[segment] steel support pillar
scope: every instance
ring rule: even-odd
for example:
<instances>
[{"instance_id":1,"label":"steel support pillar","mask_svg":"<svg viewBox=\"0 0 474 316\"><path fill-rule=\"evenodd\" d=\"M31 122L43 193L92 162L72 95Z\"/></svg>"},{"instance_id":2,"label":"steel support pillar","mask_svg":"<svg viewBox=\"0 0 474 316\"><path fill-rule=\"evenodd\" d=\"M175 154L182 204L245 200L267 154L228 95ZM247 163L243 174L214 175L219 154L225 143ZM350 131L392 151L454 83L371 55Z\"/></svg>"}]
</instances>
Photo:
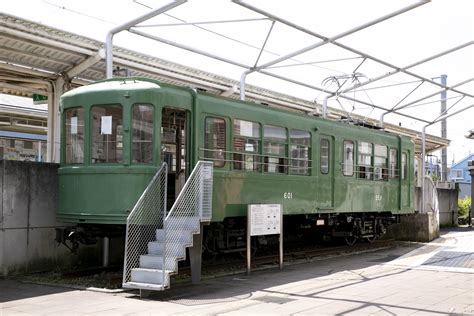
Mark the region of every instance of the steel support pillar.
<instances>
[{"instance_id":1,"label":"steel support pillar","mask_svg":"<svg viewBox=\"0 0 474 316\"><path fill-rule=\"evenodd\" d=\"M140 23L150 19L173 8L178 6L186 2L188 0L175 0L157 9L151 11L124 24L118 26L109 31L106 37L105 55L106 59L106 78L108 79L113 77L113 50L112 52L113 44L113 36L121 31L128 30L132 27Z\"/></svg>"},{"instance_id":2,"label":"steel support pillar","mask_svg":"<svg viewBox=\"0 0 474 316\"><path fill-rule=\"evenodd\" d=\"M53 83L54 87L54 92L48 95L48 118L47 122L48 126L47 139L47 145L46 162L59 162L60 158L60 98L64 91L64 80L61 76Z\"/></svg>"},{"instance_id":3,"label":"steel support pillar","mask_svg":"<svg viewBox=\"0 0 474 316\"><path fill-rule=\"evenodd\" d=\"M472 227L472 216L474 213L474 209L473 211L474 206L472 202L472 200L474 196L474 160L470 160L472 161L468 161L468 170L470 174L471 178L471 206L469 211L468 222L469 227Z\"/></svg>"},{"instance_id":4,"label":"steel support pillar","mask_svg":"<svg viewBox=\"0 0 474 316\"><path fill-rule=\"evenodd\" d=\"M442 164L441 181L446 182L447 180L447 149L446 147L442 149L441 160ZM447 111L446 104L447 92L445 88L441 93L441 106L440 115L445 115ZM447 122L444 118L441 122L441 137L443 138L447 138ZM441 84L445 86L446 88L447 84L447 75L442 74L444 75L441 75Z\"/></svg>"},{"instance_id":5,"label":"steel support pillar","mask_svg":"<svg viewBox=\"0 0 474 316\"><path fill-rule=\"evenodd\" d=\"M192 284L199 284L201 280L202 262L202 245L203 227L204 225L201 221L200 226L200 234L193 234L193 246L188 248L189 252L190 265L191 271Z\"/></svg>"},{"instance_id":6,"label":"steel support pillar","mask_svg":"<svg viewBox=\"0 0 474 316\"><path fill-rule=\"evenodd\" d=\"M426 152L425 154L426 148L426 128L442 120L458 114L463 112L473 107L474 107L474 104L472 104L468 106L455 112L448 115L443 115L439 117L423 127L422 130L422 188L421 186L422 192L421 207L420 212L424 214L425 196L425 182L424 180L426 172Z\"/></svg>"},{"instance_id":7,"label":"steel support pillar","mask_svg":"<svg viewBox=\"0 0 474 316\"><path fill-rule=\"evenodd\" d=\"M109 265L109 261L110 245L110 241L109 237L103 237L102 245L103 243L102 252L102 266L104 267L108 267Z\"/></svg>"}]
</instances>

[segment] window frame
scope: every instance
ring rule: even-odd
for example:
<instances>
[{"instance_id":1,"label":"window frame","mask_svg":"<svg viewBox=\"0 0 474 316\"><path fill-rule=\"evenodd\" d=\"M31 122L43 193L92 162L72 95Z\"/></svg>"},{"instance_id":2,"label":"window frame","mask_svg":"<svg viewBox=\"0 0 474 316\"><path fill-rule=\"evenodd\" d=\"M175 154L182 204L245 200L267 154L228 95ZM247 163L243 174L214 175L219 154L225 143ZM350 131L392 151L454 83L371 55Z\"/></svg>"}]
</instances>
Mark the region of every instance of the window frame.
<instances>
[{"instance_id":1,"label":"window frame","mask_svg":"<svg viewBox=\"0 0 474 316\"><path fill-rule=\"evenodd\" d=\"M330 150L331 150L330 141L328 138L321 138L319 143L320 153L319 158L320 156L320 173L325 175L330 174L330 159L331 155ZM327 162L326 168L324 171L323 166L323 149L322 151L323 146L322 144L323 142L327 142L327 156L325 159Z\"/></svg>"},{"instance_id":2,"label":"window frame","mask_svg":"<svg viewBox=\"0 0 474 316\"><path fill-rule=\"evenodd\" d=\"M276 126L277 125L264 124L262 131L262 139L263 137L262 146L263 172L270 174L288 174L288 155L289 143L288 130L286 127ZM265 136L266 127L269 127L283 130L285 135L284 141L281 139L266 137ZM267 143L279 145L283 145L283 155L277 154L269 153L265 150ZM278 158L278 163L269 162L270 158ZM275 172L269 171L271 165L275 165Z\"/></svg>"},{"instance_id":3,"label":"window frame","mask_svg":"<svg viewBox=\"0 0 474 316\"><path fill-rule=\"evenodd\" d=\"M86 164L86 129L87 125L86 110L83 106L75 106L63 110L63 114L64 142L64 161L63 161L65 165L75 165ZM68 132L67 125L68 127L67 120L67 112L74 110L78 110L82 111L82 124L83 122L82 129L82 162L72 162L68 161ZM78 124L77 128L79 133L79 117L78 120Z\"/></svg>"},{"instance_id":4,"label":"window frame","mask_svg":"<svg viewBox=\"0 0 474 316\"><path fill-rule=\"evenodd\" d=\"M342 157L343 155L342 166L342 172L343 176L348 177L353 177L354 175L354 163L355 159L354 154L355 156L355 142L351 140L343 140L343 150ZM351 144L352 146L352 160L351 173L349 174L346 173L346 144Z\"/></svg>"},{"instance_id":5,"label":"window frame","mask_svg":"<svg viewBox=\"0 0 474 316\"><path fill-rule=\"evenodd\" d=\"M399 162L399 158L398 154L399 154L398 148L389 147L389 179L399 179L400 173ZM393 165L392 156L392 151L396 152L395 153L394 158L395 156L395 165Z\"/></svg>"},{"instance_id":6,"label":"window frame","mask_svg":"<svg viewBox=\"0 0 474 316\"><path fill-rule=\"evenodd\" d=\"M156 109L154 105L150 103L134 103L130 108L131 127L130 140L130 163L137 165L151 165L156 163L156 152L155 148L156 136L156 122L155 118L156 114ZM147 162L134 162L134 128L133 124L134 114L134 108L137 106L144 106L151 107L152 111L152 116L151 114L152 119L151 124L152 128L151 149L151 155L152 153L151 161ZM126 144L121 144L124 146Z\"/></svg>"},{"instance_id":7,"label":"window frame","mask_svg":"<svg viewBox=\"0 0 474 316\"><path fill-rule=\"evenodd\" d=\"M409 160L409 156L408 152L404 151L401 154L401 180L405 181L409 179L408 174L409 170L409 163L408 158Z\"/></svg>"},{"instance_id":8,"label":"window frame","mask_svg":"<svg viewBox=\"0 0 474 316\"><path fill-rule=\"evenodd\" d=\"M364 141L358 141L357 144L357 178L360 179L372 181L374 178L373 172L373 168L374 148L373 143ZM368 148L370 148L370 154L361 154L361 150L360 149L362 144L369 144ZM370 156L370 163L369 165L365 164L363 166L360 162L361 155L364 155L365 157ZM363 171L364 175L368 174L369 176L368 178L367 176L361 177L362 172L360 168L362 168L361 167L370 169L367 171L365 170Z\"/></svg>"},{"instance_id":9,"label":"window frame","mask_svg":"<svg viewBox=\"0 0 474 316\"><path fill-rule=\"evenodd\" d=\"M388 150L388 146L374 143L373 146L373 180L376 181L387 181L388 179L388 173L387 175L388 167L388 156L389 152ZM385 156L383 156L377 155L376 150L377 147L381 148L385 148ZM377 166L376 163L377 158L383 158L383 165L381 166ZM376 169L381 169L382 173L380 179L376 173Z\"/></svg>"},{"instance_id":10,"label":"window frame","mask_svg":"<svg viewBox=\"0 0 474 316\"><path fill-rule=\"evenodd\" d=\"M215 168L225 168L227 163L226 155L228 142L227 141L227 120L223 117L216 116L210 115L208 115L204 117L204 133L203 154L203 158L212 161ZM218 159L216 158L212 155L208 157L206 157L207 152L208 153L213 153L215 154L219 152L212 151L206 147L207 143L206 139L208 134L207 131L207 120L209 119L218 120L222 120L224 124L224 148L222 149L223 159ZM222 164L217 164L218 162L222 162Z\"/></svg>"},{"instance_id":11,"label":"window frame","mask_svg":"<svg viewBox=\"0 0 474 316\"><path fill-rule=\"evenodd\" d=\"M289 140L289 145L288 147L289 153L288 157L289 161L289 167L288 173L291 175L310 176L312 168L311 152L312 146L312 137L311 132L306 130L290 128L288 132ZM298 132L306 133L309 137L306 145L297 143L292 141L292 131L300 131ZM296 150L299 152L302 148L305 148L307 153L307 159L301 158L293 158L292 155L293 150L291 146L296 146ZM293 161L300 162L305 162L307 167L304 167L305 173L299 172L291 172L294 168ZM302 167L298 166L296 168L300 169Z\"/></svg>"},{"instance_id":12,"label":"window frame","mask_svg":"<svg viewBox=\"0 0 474 316\"><path fill-rule=\"evenodd\" d=\"M94 166L109 165L115 165L122 164L126 163L125 158L125 147L124 119L125 115L124 111L125 107L119 103L112 104L93 104L89 109L89 163ZM120 109L122 124L121 123L122 129L121 137L122 141L122 152L121 159L111 162L108 161L102 162L93 161L94 157L93 158L94 139L93 141L94 135L94 109L99 107L104 108L109 108L116 107ZM117 138L115 142L120 142ZM113 119L112 121L112 130L113 128ZM119 136L118 132L115 136ZM101 125L98 126L101 128Z\"/></svg>"},{"instance_id":13,"label":"window frame","mask_svg":"<svg viewBox=\"0 0 474 316\"><path fill-rule=\"evenodd\" d=\"M234 118L232 121L232 170L236 171L249 172L257 172L257 173L262 171L262 164L261 160L262 156L262 141L263 137L262 124L258 122L237 118ZM235 127L236 121L241 121L258 125L258 136L244 136L240 134L236 135L235 131ZM257 147L254 152L246 151L244 146L244 150L240 151L236 150L236 145L235 138L243 138L246 140L250 139L257 142ZM253 167L251 170L246 168L246 163L252 163ZM247 162L246 160L247 156L253 158L252 162ZM241 155L243 160L237 160L235 155ZM236 168L236 164L241 164L241 168ZM252 127L252 134L253 132L253 125Z\"/></svg>"}]
</instances>

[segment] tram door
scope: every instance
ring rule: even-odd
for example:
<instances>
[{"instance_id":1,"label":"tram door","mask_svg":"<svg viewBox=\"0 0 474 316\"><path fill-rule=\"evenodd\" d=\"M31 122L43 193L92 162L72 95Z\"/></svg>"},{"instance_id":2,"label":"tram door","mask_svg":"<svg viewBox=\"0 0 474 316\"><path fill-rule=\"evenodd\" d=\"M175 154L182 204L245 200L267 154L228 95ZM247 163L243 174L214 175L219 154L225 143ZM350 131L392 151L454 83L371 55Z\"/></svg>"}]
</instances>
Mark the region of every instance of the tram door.
<instances>
[{"instance_id":1,"label":"tram door","mask_svg":"<svg viewBox=\"0 0 474 316\"><path fill-rule=\"evenodd\" d=\"M166 162L168 166L168 171L167 206L169 210L183 187L186 180L187 156L186 117L186 112L180 109L174 108L163 108L162 113L161 138L161 156L162 161Z\"/></svg>"},{"instance_id":2,"label":"tram door","mask_svg":"<svg viewBox=\"0 0 474 316\"><path fill-rule=\"evenodd\" d=\"M320 176L319 180L320 184L319 195L320 206L322 209L326 208L330 208L334 207L334 170L335 166L334 161L334 137L327 135L321 135L319 143L319 163L320 161L319 172Z\"/></svg>"}]
</instances>

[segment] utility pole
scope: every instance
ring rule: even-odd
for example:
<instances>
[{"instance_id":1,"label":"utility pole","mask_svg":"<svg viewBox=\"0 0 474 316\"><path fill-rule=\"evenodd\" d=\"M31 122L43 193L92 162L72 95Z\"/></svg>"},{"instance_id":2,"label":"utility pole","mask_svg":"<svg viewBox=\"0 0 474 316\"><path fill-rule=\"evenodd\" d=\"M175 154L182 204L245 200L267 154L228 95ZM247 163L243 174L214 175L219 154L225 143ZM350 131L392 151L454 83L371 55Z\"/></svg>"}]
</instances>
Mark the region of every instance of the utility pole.
<instances>
[{"instance_id":1,"label":"utility pole","mask_svg":"<svg viewBox=\"0 0 474 316\"><path fill-rule=\"evenodd\" d=\"M443 148L442 151L441 156L442 166L441 181L447 181L447 148ZM441 108L440 115L445 115L446 109L447 90L446 89L441 92ZM443 138L447 138L447 122L444 118L441 122L441 137ZM447 84L447 75L442 74L440 78L441 78L441 83L445 88Z\"/></svg>"},{"instance_id":2,"label":"utility pole","mask_svg":"<svg viewBox=\"0 0 474 316\"><path fill-rule=\"evenodd\" d=\"M470 174L471 178L471 206L469 210L468 221L469 228L470 227L472 227L472 216L474 213L474 205L472 202L472 200L474 196L474 160L470 160L472 161L468 161L468 170Z\"/></svg>"}]
</instances>

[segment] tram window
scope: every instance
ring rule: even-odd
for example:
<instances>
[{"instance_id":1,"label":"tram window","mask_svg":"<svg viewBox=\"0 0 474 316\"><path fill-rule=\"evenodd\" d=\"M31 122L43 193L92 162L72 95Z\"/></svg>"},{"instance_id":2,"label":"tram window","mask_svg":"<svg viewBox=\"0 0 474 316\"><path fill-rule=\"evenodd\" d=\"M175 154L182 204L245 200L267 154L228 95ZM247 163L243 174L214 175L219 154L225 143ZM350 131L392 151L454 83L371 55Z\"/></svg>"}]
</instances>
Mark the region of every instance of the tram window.
<instances>
[{"instance_id":1,"label":"tram window","mask_svg":"<svg viewBox=\"0 0 474 316\"><path fill-rule=\"evenodd\" d=\"M371 143L363 142L359 142L358 147L358 178L365 179L372 179L372 160L371 162L373 150L372 145Z\"/></svg>"},{"instance_id":2,"label":"tram window","mask_svg":"<svg viewBox=\"0 0 474 316\"><path fill-rule=\"evenodd\" d=\"M397 149L392 148L390 149L390 153L389 160L390 158L389 164L390 162L389 169L389 177L392 178L398 178L398 153Z\"/></svg>"},{"instance_id":3,"label":"tram window","mask_svg":"<svg viewBox=\"0 0 474 316\"><path fill-rule=\"evenodd\" d=\"M67 164L84 163L84 112L83 108L71 108L65 110L64 118L66 139L65 150L65 163Z\"/></svg>"},{"instance_id":4,"label":"tram window","mask_svg":"<svg viewBox=\"0 0 474 316\"><path fill-rule=\"evenodd\" d=\"M226 127L225 120L221 118L206 117L205 122L205 129L204 152L204 157L209 160L213 161L215 167L223 167L225 164L226 136Z\"/></svg>"},{"instance_id":5,"label":"tram window","mask_svg":"<svg viewBox=\"0 0 474 316\"><path fill-rule=\"evenodd\" d=\"M329 172L329 145L329 140L325 139L321 139L320 144L320 170L322 174L328 174Z\"/></svg>"},{"instance_id":6,"label":"tram window","mask_svg":"<svg viewBox=\"0 0 474 316\"><path fill-rule=\"evenodd\" d=\"M401 162L402 166L401 171L401 176L402 180L406 179L407 175L408 164L407 163L407 153L402 153L402 158Z\"/></svg>"},{"instance_id":7,"label":"tram window","mask_svg":"<svg viewBox=\"0 0 474 316\"><path fill-rule=\"evenodd\" d=\"M122 107L117 105L113 105L109 106L94 106L92 109L92 141L91 139L92 148L91 155L92 163L113 163L122 162L123 142L123 130Z\"/></svg>"},{"instance_id":8,"label":"tram window","mask_svg":"<svg viewBox=\"0 0 474 316\"><path fill-rule=\"evenodd\" d=\"M153 163L153 136L154 132L153 119L153 106L140 104L135 104L132 109L132 162L137 163Z\"/></svg>"},{"instance_id":9,"label":"tram window","mask_svg":"<svg viewBox=\"0 0 474 316\"><path fill-rule=\"evenodd\" d=\"M295 129L291 129L290 132L290 153L291 159L290 174L304 175L308 175L311 167L310 156L310 152L311 136L309 132Z\"/></svg>"},{"instance_id":10,"label":"tram window","mask_svg":"<svg viewBox=\"0 0 474 316\"><path fill-rule=\"evenodd\" d=\"M235 170L256 171L260 171L260 136L261 138L260 125L257 123L236 119L234 122L233 133L234 131L234 153L233 157Z\"/></svg>"},{"instance_id":11,"label":"tram window","mask_svg":"<svg viewBox=\"0 0 474 316\"><path fill-rule=\"evenodd\" d=\"M267 125L264 128L264 171L271 173L287 173L287 161L286 157L287 153L287 132L285 128Z\"/></svg>"},{"instance_id":12,"label":"tram window","mask_svg":"<svg viewBox=\"0 0 474 316\"><path fill-rule=\"evenodd\" d=\"M344 176L353 176L354 172L354 143L351 141L344 141L343 144L343 165L342 167Z\"/></svg>"},{"instance_id":13,"label":"tram window","mask_svg":"<svg viewBox=\"0 0 474 316\"><path fill-rule=\"evenodd\" d=\"M387 180L388 178L387 167L387 147L382 145L374 144L374 179L377 180Z\"/></svg>"}]
</instances>

